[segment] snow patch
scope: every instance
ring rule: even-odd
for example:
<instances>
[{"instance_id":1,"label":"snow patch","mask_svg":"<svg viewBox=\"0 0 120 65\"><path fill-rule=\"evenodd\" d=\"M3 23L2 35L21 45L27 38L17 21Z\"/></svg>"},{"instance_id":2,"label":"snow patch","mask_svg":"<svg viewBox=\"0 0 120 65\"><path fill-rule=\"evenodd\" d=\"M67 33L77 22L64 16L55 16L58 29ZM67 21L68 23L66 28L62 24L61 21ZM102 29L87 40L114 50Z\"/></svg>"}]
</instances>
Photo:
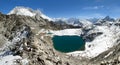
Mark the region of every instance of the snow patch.
<instances>
[{"instance_id":1,"label":"snow patch","mask_svg":"<svg viewBox=\"0 0 120 65\"><path fill-rule=\"evenodd\" d=\"M29 61L28 60L27 58L20 60L22 61L22 65L27 65Z\"/></svg>"},{"instance_id":2,"label":"snow patch","mask_svg":"<svg viewBox=\"0 0 120 65\"><path fill-rule=\"evenodd\" d=\"M7 55L9 56L0 57L0 65L16 65L15 61L19 59L23 59L19 56Z\"/></svg>"},{"instance_id":3,"label":"snow patch","mask_svg":"<svg viewBox=\"0 0 120 65\"><path fill-rule=\"evenodd\" d=\"M105 57L106 58L112 54L113 54L113 51L109 52Z\"/></svg>"},{"instance_id":4,"label":"snow patch","mask_svg":"<svg viewBox=\"0 0 120 65\"><path fill-rule=\"evenodd\" d=\"M56 31L50 30L51 33L53 33L53 35L61 36L66 35L72 36L75 35L80 36L81 33L82 35L82 30L80 29L63 29L65 30L60 30Z\"/></svg>"}]
</instances>

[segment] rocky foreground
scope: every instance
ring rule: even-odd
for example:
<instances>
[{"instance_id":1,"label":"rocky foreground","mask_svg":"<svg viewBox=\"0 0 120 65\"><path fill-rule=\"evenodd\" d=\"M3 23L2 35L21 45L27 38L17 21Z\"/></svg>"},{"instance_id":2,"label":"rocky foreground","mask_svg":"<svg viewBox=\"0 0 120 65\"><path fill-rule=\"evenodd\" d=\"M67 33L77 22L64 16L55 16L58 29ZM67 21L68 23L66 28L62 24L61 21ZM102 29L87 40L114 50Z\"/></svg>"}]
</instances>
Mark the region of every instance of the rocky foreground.
<instances>
[{"instance_id":1,"label":"rocky foreground","mask_svg":"<svg viewBox=\"0 0 120 65\"><path fill-rule=\"evenodd\" d=\"M79 57L78 58L68 55L64 54L66 53L61 53L57 51L53 48L53 44L51 36L50 36L45 33L44 33L40 31L44 29L47 30L58 30L66 28L71 28L75 26L70 26L66 24L64 25L62 25L54 23L42 18L43 17L33 17L18 15L13 14L11 15L7 15L0 13L0 65L120 65L120 44L117 45L104 52L98 56L94 58L89 59L87 58L78 59Z\"/></svg>"}]
</instances>

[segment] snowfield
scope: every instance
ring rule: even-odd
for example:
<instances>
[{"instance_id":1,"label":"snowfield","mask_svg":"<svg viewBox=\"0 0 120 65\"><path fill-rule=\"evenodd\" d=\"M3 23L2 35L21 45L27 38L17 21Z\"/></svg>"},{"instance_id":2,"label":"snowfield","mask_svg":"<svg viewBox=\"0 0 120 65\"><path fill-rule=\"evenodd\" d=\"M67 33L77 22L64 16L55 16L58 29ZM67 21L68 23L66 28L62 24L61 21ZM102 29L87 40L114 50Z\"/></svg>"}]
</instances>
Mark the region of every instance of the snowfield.
<instances>
[{"instance_id":1,"label":"snowfield","mask_svg":"<svg viewBox=\"0 0 120 65\"><path fill-rule=\"evenodd\" d=\"M23 59L19 56L7 55L9 56L0 57L0 65L16 65L15 61L21 59Z\"/></svg>"},{"instance_id":2,"label":"snowfield","mask_svg":"<svg viewBox=\"0 0 120 65\"><path fill-rule=\"evenodd\" d=\"M113 27L103 26L98 26L97 25L96 30L102 31L100 32L103 32L103 34L97 37L91 42L86 42L85 49L85 51L78 51L67 53L69 55L75 56L79 57L77 56L89 58L93 58L97 56L103 52L107 50L115 45L117 45L116 42L116 40L120 37L118 37L120 34L118 34L114 33L119 31L120 30L115 28L117 27L111 26Z\"/></svg>"},{"instance_id":3,"label":"snowfield","mask_svg":"<svg viewBox=\"0 0 120 65\"><path fill-rule=\"evenodd\" d=\"M81 33L82 35L82 30L80 29L63 29L65 30L60 30L56 31L50 30L51 33L53 33L53 35L64 36L62 35L67 35L71 36L75 35L80 36Z\"/></svg>"}]
</instances>

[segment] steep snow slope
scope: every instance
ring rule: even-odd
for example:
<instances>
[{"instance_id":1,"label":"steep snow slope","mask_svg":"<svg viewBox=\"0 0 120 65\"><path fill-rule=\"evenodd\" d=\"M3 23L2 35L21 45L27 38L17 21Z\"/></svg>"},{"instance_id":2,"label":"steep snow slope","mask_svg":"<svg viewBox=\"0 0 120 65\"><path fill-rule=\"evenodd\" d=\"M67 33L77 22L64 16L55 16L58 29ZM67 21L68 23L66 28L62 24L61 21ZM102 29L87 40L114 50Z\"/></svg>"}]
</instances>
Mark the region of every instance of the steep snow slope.
<instances>
[{"instance_id":1,"label":"steep snow slope","mask_svg":"<svg viewBox=\"0 0 120 65\"><path fill-rule=\"evenodd\" d=\"M19 6L17 7L16 7L8 13L8 15L13 14L22 15L34 17L32 16L40 16L44 18L44 19L48 19L50 22L52 19L45 15L39 10L34 10L27 7L23 7Z\"/></svg>"}]
</instances>

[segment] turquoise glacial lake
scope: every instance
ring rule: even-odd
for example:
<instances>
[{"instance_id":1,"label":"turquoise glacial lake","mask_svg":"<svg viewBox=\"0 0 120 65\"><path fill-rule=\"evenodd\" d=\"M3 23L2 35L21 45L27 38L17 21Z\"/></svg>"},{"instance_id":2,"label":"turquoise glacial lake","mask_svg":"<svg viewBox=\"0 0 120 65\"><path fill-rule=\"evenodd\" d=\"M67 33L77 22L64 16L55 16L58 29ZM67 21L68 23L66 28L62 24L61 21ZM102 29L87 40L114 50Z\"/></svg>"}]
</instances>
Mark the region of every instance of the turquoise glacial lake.
<instances>
[{"instance_id":1,"label":"turquoise glacial lake","mask_svg":"<svg viewBox=\"0 0 120 65\"><path fill-rule=\"evenodd\" d=\"M75 51L80 50L84 50L85 48L85 41L81 38L83 37L77 36L55 36L51 39L53 40L53 45L56 50L62 52L66 53Z\"/></svg>"}]
</instances>

